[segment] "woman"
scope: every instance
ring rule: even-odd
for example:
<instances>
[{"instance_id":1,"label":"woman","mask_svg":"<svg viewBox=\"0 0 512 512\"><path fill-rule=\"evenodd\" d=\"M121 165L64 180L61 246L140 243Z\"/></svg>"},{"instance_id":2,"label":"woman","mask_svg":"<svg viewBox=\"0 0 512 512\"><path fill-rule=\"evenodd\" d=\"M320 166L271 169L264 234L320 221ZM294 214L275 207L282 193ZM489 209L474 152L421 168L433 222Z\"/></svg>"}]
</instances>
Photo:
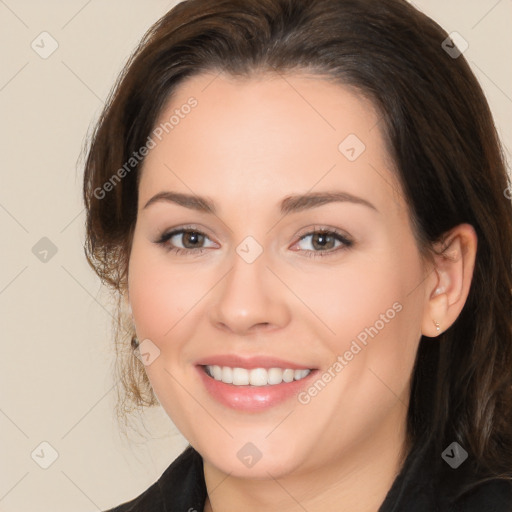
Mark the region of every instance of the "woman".
<instances>
[{"instance_id":1,"label":"woman","mask_svg":"<svg viewBox=\"0 0 512 512\"><path fill-rule=\"evenodd\" d=\"M430 19L402 0L260 0L188 0L177 5L151 28L124 69L95 130L86 161L84 191L87 214L86 256L95 270L119 297L119 377L127 393L119 404L161 405L190 444L150 489L111 511L186 511L273 510L399 511L512 510L512 269L512 211L507 174L488 104L454 39Z\"/></svg>"}]
</instances>

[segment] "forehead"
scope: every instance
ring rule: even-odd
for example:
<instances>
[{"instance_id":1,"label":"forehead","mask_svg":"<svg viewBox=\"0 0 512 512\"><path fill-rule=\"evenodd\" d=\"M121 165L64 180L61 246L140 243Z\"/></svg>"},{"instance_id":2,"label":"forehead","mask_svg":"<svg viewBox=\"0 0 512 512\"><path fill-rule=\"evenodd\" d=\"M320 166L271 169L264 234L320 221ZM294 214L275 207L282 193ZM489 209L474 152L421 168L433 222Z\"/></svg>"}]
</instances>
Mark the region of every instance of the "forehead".
<instances>
[{"instance_id":1,"label":"forehead","mask_svg":"<svg viewBox=\"0 0 512 512\"><path fill-rule=\"evenodd\" d=\"M145 159L140 190L141 196L157 192L157 188L165 186L187 192L191 191L214 197L221 193L234 196L243 194L246 201L251 196L282 197L284 192L301 193L317 188L324 190L342 187L349 192L361 192L361 187L374 189L372 195L376 202L385 202L399 193L379 124L379 113L370 101L350 88L316 76L301 74L275 74L255 75L249 78L234 78L221 73L205 73L188 79L179 85L160 114L152 135L156 144Z\"/></svg>"}]
</instances>

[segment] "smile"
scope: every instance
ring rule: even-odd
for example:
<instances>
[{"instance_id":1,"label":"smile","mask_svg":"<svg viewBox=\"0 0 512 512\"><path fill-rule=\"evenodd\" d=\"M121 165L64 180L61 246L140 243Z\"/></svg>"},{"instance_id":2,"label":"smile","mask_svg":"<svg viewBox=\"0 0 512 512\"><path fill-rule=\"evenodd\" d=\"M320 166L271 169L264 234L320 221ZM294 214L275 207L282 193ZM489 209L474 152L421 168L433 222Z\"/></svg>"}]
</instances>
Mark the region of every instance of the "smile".
<instances>
[{"instance_id":1,"label":"smile","mask_svg":"<svg viewBox=\"0 0 512 512\"><path fill-rule=\"evenodd\" d=\"M259 368L247 369L239 367L233 367L214 365L207 365L203 368L209 376L218 381L236 386L269 386L281 384L283 382L288 383L300 380L307 376L312 371L309 369L303 369Z\"/></svg>"}]
</instances>

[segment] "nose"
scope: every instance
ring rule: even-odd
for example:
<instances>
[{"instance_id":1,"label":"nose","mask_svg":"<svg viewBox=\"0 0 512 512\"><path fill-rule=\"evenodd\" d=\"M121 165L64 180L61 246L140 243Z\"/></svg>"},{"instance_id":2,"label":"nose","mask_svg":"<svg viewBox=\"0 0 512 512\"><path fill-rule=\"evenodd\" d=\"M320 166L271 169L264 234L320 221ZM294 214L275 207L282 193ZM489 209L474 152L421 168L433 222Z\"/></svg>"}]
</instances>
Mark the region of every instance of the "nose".
<instances>
[{"instance_id":1,"label":"nose","mask_svg":"<svg viewBox=\"0 0 512 512\"><path fill-rule=\"evenodd\" d=\"M277 278L275 270L268 267L268 259L264 251L252 264L247 262L235 252L233 256L233 263L231 268L217 286L213 298L213 306L211 310L211 321L216 327L237 335L241 335L284 328L290 320L290 312L286 302L288 290L281 280Z\"/></svg>"}]
</instances>

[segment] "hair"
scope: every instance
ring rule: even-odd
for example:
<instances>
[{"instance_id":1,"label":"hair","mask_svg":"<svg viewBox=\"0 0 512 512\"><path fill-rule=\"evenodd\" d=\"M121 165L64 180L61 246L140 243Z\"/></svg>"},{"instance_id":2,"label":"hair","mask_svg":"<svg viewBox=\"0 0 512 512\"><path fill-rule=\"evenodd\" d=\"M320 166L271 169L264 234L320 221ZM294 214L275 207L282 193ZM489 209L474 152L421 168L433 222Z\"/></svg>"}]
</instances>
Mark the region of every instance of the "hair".
<instances>
[{"instance_id":1,"label":"hair","mask_svg":"<svg viewBox=\"0 0 512 512\"><path fill-rule=\"evenodd\" d=\"M466 449L485 474L512 480L512 205L506 192L512 190L502 147L483 91L463 55L454 58L441 47L448 35L438 24L403 0L199 0L181 1L149 29L125 65L112 90L92 134L85 163L83 194L87 212L85 252L88 262L118 298L115 333L118 377L123 389L116 406L121 413L158 403L141 362L134 357L129 343L134 329L122 311L122 299L127 288L129 256L137 214L138 184L143 159L105 194L105 185L145 142L176 87L190 77L205 72L223 72L233 77L248 78L261 73L311 73L348 87L371 99L381 117L379 124L403 192L421 256L431 261L437 244L450 229L464 222L473 225L479 240L471 287L464 307L452 326L436 338L421 338L413 370L407 419L407 438L412 446L430 442L438 455L455 440Z\"/></svg>"}]
</instances>

